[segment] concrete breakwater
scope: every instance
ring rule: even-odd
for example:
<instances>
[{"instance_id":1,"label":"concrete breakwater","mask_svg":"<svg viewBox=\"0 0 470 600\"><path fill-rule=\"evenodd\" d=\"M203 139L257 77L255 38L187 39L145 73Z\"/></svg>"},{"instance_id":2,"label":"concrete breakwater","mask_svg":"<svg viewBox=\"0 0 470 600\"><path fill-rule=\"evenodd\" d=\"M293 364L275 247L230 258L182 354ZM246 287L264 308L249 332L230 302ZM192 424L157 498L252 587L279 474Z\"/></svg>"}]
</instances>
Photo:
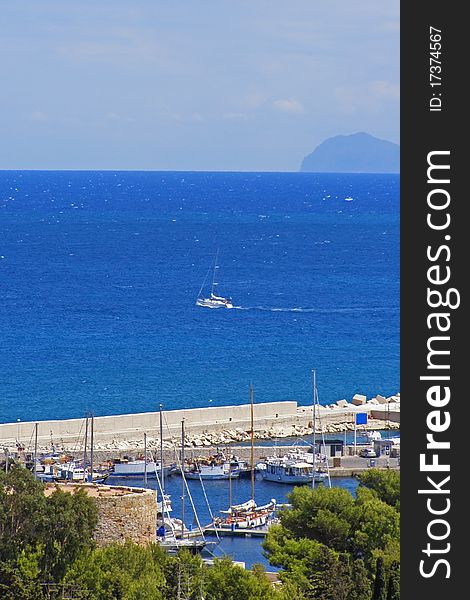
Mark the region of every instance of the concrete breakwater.
<instances>
[{"instance_id":1,"label":"concrete breakwater","mask_svg":"<svg viewBox=\"0 0 470 600\"><path fill-rule=\"evenodd\" d=\"M186 443L190 446L199 447L247 441L249 437L250 423L250 405L212 407L163 411L163 436L167 448L180 440L181 421L185 421ZM363 396L357 395L349 402L342 400L333 405L316 407L316 432L334 433L354 428L355 414L359 412L368 413L369 421L367 426L359 426L359 429L399 428L400 419L400 395L388 397L378 396L370 400ZM143 435L145 431L150 448L159 444L159 412L94 417L94 447L98 450L115 450L124 451L143 447ZM255 439L266 439L305 435L312 432L313 411L311 406L299 406L295 400L254 404L254 421ZM78 419L39 421L37 425L38 449L43 450L53 447L71 451L83 445L85 426L83 418ZM35 422L0 423L0 447L16 450L17 443L30 449L34 442Z\"/></svg>"}]
</instances>

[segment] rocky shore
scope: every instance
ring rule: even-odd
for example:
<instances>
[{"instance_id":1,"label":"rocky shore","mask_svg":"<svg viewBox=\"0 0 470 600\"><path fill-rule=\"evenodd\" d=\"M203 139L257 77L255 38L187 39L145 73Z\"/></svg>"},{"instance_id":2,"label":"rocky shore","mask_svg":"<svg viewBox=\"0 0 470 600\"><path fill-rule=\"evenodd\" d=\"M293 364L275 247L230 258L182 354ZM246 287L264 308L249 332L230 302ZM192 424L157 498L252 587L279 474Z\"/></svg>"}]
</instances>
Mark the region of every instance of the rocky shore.
<instances>
[{"instance_id":1,"label":"rocky shore","mask_svg":"<svg viewBox=\"0 0 470 600\"><path fill-rule=\"evenodd\" d=\"M196 434L189 434L185 436L185 445L189 448L206 448L232 445L240 443L247 443L251 440L250 432L241 428L237 428L214 432L206 431ZM254 437L255 441L289 438L299 438L311 435L313 431L313 427L294 424L290 427L282 426L254 431ZM119 437L105 442L98 442L94 444L95 451L140 454L145 450L142 436L132 439L123 439ZM401 424L373 418L366 426L358 426L357 431L358 435L367 430L398 430ZM342 434L346 431L354 431L354 425L348 421L341 423L332 423L324 425L322 429L317 428L316 432L319 436L322 432L326 434ZM68 452L77 452L76 443L66 442L58 439L57 450ZM160 450L160 438L147 436L147 448L151 451ZM181 442L179 437L174 437L173 440L164 440L163 445L164 449L171 450L179 446ZM39 445L37 449L41 452L51 451L50 445Z\"/></svg>"}]
</instances>

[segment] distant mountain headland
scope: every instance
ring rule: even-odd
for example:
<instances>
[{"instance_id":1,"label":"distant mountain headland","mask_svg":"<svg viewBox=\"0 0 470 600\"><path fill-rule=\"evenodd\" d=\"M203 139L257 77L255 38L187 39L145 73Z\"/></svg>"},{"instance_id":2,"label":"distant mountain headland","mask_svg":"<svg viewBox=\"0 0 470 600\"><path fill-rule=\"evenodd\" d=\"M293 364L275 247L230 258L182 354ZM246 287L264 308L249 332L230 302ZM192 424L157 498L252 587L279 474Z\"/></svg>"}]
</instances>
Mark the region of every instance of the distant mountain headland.
<instances>
[{"instance_id":1,"label":"distant mountain headland","mask_svg":"<svg viewBox=\"0 0 470 600\"><path fill-rule=\"evenodd\" d=\"M364 132L360 132L350 135L341 135L330 138L321 143L314 151L303 159L300 172L338 172L361 173L400 173L400 148L397 144L377 138Z\"/></svg>"}]
</instances>

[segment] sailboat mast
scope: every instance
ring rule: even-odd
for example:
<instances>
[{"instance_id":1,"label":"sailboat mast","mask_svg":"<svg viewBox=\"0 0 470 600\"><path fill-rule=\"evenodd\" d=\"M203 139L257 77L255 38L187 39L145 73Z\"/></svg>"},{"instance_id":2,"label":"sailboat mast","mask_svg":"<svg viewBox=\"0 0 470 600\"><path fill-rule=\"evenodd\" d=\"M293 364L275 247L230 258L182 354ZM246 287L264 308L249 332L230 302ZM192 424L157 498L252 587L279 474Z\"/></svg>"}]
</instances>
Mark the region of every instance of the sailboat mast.
<instances>
[{"instance_id":1,"label":"sailboat mast","mask_svg":"<svg viewBox=\"0 0 470 600\"><path fill-rule=\"evenodd\" d=\"M250 455L251 459L251 497L254 502L254 485L255 481L254 460L254 413L253 386L254 385L250 384L250 408L251 428L250 433L251 447L251 451Z\"/></svg>"},{"instance_id":2,"label":"sailboat mast","mask_svg":"<svg viewBox=\"0 0 470 600\"><path fill-rule=\"evenodd\" d=\"M214 292L214 290L216 283L215 279L216 275L217 264L218 260L219 250L218 248L217 251L214 266L212 282L211 293L212 295Z\"/></svg>"},{"instance_id":3,"label":"sailboat mast","mask_svg":"<svg viewBox=\"0 0 470 600\"><path fill-rule=\"evenodd\" d=\"M312 422L313 428L313 468L312 485L312 489L316 488L315 487L316 462L316 371L314 368L312 372L313 378L313 418Z\"/></svg>"},{"instance_id":4,"label":"sailboat mast","mask_svg":"<svg viewBox=\"0 0 470 600\"><path fill-rule=\"evenodd\" d=\"M164 468L163 461L164 463L163 450L163 413L162 415L163 405L161 404L159 405L160 409L160 439L160 477L162 493L163 496L162 501L162 509L164 506L164 489L165 491L164 482Z\"/></svg>"},{"instance_id":5,"label":"sailboat mast","mask_svg":"<svg viewBox=\"0 0 470 600\"><path fill-rule=\"evenodd\" d=\"M232 472L231 455L229 458L229 510L231 510L232 504Z\"/></svg>"},{"instance_id":6,"label":"sailboat mast","mask_svg":"<svg viewBox=\"0 0 470 600\"><path fill-rule=\"evenodd\" d=\"M84 480L86 480L85 471L86 467L87 455L87 449L88 429L88 416L86 416L85 425L84 449L83 456L83 476Z\"/></svg>"},{"instance_id":7,"label":"sailboat mast","mask_svg":"<svg viewBox=\"0 0 470 600\"><path fill-rule=\"evenodd\" d=\"M181 529L181 537L183 540L184 534L184 528L185 506L185 479L184 475L185 457L185 453L184 451L185 441L184 418L181 422L182 426L181 435L181 454L182 484L182 494L181 498L182 504Z\"/></svg>"},{"instance_id":8,"label":"sailboat mast","mask_svg":"<svg viewBox=\"0 0 470 600\"><path fill-rule=\"evenodd\" d=\"M94 417L92 413L91 417L91 421L90 442L90 468L89 481L93 483L93 457L94 435Z\"/></svg>"},{"instance_id":9,"label":"sailboat mast","mask_svg":"<svg viewBox=\"0 0 470 600\"><path fill-rule=\"evenodd\" d=\"M147 435L145 431L144 433L144 485L146 488L147 484Z\"/></svg>"},{"instance_id":10,"label":"sailboat mast","mask_svg":"<svg viewBox=\"0 0 470 600\"><path fill-rule=\"evenodd\" d=\"M38 436L38 423L36 423L35 426L35 433L34 448L33 469L34 479L37 479L37 456Z\"/></svg>"}]
</instances>

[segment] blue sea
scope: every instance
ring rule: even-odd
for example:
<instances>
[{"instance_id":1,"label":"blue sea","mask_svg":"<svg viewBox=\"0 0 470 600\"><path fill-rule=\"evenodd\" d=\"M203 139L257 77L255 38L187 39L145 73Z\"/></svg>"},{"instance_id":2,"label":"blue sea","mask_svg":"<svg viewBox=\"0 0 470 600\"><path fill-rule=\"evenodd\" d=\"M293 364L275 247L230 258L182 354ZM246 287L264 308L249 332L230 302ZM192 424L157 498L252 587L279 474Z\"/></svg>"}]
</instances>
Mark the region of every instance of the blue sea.
<instances>
[{"instance_id":1,"label":"blue sea","mask_svg":"<svg viewBox=\"0 0 470 600\"><path fill-rule=\"evenodd\" d=\"M126 172L8 172L0 172L0 422L80 417L88 410L97 415L152 411L162 402L166 409L247 403L252 382L257 402L293 399L304 405L312 403L311 371L316 368L320 403L328 403L360 393L389 395L399 391L399 177L395 175L365 175L286 173ZM212 310L195 306L196 296L216 253L219 248L218 293L232 297L235 310Z\"/></svg>"}]
</instances>

